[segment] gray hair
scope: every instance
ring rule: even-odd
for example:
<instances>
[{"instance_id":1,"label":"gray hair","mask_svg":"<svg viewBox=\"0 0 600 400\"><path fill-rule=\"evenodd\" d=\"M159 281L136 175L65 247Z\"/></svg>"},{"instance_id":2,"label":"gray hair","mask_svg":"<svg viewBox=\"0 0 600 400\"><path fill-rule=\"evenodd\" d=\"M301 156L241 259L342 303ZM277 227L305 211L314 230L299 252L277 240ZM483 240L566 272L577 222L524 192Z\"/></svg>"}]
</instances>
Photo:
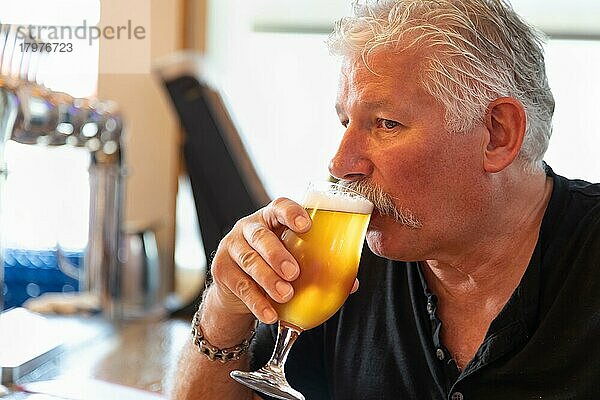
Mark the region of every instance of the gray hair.
<instances>
[{"instance_id":1,"label":"gray hair","mask_svg":"<svg viewBox=\"0 0 600 400\"><path fill-rule=\"evenodd\" d=\"M507 2L500 0L367 0L354 3L354 16L339 20L327 43L332 53L346 57L360 54L367 67L369 58L378 50L384 48L400 52L418 47L433 50L422 54L425 58L421 79L424 89L446 108L446 129L455 133L469 131L477 121L482 121L491 101L500 97L514 97L522 103L527 116L527 126L524 140L519 156L526 170L532 172L542 170L542 159L547 149L552 130L552 117L554 110L554 99L547 81L542 44L545 36L521 19Z\"/></svg>"}]
</instances>

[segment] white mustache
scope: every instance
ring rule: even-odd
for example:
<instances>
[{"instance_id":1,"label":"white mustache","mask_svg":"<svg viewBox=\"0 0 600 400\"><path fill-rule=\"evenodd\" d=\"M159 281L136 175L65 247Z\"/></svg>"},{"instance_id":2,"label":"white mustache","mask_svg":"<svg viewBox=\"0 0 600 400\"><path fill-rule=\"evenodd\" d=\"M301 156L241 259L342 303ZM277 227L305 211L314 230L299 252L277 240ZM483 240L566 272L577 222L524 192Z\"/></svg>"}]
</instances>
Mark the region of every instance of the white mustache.
<instances>
[{"instance_id":1,"label":"white mustache","mask_svg":"<svg viewBox=\"0 0 600 400\"><path fill-rule=\"evenodd\" d=\"M340 180L338 184L363 196L373 203L375 208L381 215L392 217L394 221L411 228L418 229L422 227L422 224L412 211L396 205L392 196L387 193L378 185L373 183L369 183L365 181L344 181Z\"/></svg>"}]
</instances>

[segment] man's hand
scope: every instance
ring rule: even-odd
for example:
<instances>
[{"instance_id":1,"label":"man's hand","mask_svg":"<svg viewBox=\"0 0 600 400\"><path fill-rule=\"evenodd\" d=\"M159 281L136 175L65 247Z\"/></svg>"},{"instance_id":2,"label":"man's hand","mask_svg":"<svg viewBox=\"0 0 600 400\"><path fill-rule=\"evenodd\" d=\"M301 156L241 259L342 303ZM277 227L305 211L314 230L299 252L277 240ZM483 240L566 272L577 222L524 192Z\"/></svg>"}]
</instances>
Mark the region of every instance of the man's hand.
<instances>
[{"instance_id":1,"label":"man's hand","mask_svg":"<svg viewBox=\"0 0 600 400\"><path fill-rule=\"evenodd\" d=\"M212 263L213 284L207 289L201 309L200 324L207 341L214 346L225 348L233 346L247 338L256 317L265 323L273 323L279 318L270 301L282 303L290 300L294 293L290 283L300 275L299 265L280 240L282 233L288 228L297 233L304 233L311 228L311 220L303 207L288 199L279 198L253 214L238 221L220 243ZM239 384L229 377L229 372L234 369L248 370L249 365L247 355L226 364L210 361L190 344L185 350L179 363L178 378L172 392L172 398L177 400L226 399L259 399L251 390ZM358 288L357 280L352 291ZM210 385L203 384L210 381Z\"/></svg>"},{"instance_id":2,"label":"man's hand","mask_svg":"<svg viewBox=\"0 0 600 400\"><path fill-rule=\"evenodd\" d=\"M310 230L311 222L309 216L302 206L286 198L280 198L271 202L264 208L238 221L220 243L212 263L212 273L214 282L209 295L213 297L211 304L219 304L221 310L233 314L253 314L264 323L272 323L279 319L269 299L282 303L290 300L293 295L293 288L289 282L297 278L300 271L298 263L279 239L284 230L288 228L298 233L302 233Z\"/></svg>"}]
</instances>

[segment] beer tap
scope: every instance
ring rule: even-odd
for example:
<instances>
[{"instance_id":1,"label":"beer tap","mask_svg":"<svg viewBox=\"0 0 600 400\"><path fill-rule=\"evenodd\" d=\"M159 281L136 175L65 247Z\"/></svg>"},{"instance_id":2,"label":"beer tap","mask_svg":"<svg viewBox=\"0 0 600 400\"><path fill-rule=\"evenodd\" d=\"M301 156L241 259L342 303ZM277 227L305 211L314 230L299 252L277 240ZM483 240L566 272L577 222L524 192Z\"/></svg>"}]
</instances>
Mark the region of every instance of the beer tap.
<instances>
[{"instance_id":1,"label":"beer tap","mask_svg":"<svg viewBox=\"0 0 600 400\"><path fill-rule=\"evenodd\" d=\"M57 249L58 264L65 273L79 280L81 288L97 296L103 313L110 319L120 319L118 303L120 268L119 250L121 246L124 197L123 118L115 102L81 98L74 98L68 94L52 91L39 82L38 72L42 65L41 53L29 55L21 53L21 59L16 61L17 31L9 25L1 25L0 34L0 191L7 172L4 155L6 143L10 140L27 145L58 146L63 145L88 149L90 156L90 193L89 236L84 258L83 274L62 255L60 248ZM17 64L17 70L12 69Z\"/></svg>"}]
</instances>

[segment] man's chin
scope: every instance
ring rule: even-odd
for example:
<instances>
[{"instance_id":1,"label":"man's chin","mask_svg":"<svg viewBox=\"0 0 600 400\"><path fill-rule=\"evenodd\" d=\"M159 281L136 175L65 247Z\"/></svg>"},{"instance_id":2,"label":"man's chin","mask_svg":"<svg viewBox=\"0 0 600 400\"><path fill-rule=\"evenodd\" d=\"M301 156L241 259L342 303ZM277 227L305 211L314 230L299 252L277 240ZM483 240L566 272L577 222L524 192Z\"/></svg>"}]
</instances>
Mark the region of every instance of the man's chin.
<instances>
[{"instance_id":1,"label":"man's chin","mask_svg":"<svg viewBox=\"0 0 600 400\"><path fill-rule=\"evenodd\" d=\"M372 252L378 256L387 258L385 252L386 254L383 237L383 233L376 229L372 229L370 227L366 235L366 241L369 248Z\"/></svg>"},{"instance_id":2,"label":"man's chin","mask_svg":"<svg viewBox=\"0 0 600 400\"><path fill-rule=\"evenodd\" d=\"M366 234L366 241L371 251L378 256L394 260L412 260L413 253L415 249L410 248L411 236L414 230L395 221L390 217L380 215L372 219Z\"/></svg>"}]
</instances>

